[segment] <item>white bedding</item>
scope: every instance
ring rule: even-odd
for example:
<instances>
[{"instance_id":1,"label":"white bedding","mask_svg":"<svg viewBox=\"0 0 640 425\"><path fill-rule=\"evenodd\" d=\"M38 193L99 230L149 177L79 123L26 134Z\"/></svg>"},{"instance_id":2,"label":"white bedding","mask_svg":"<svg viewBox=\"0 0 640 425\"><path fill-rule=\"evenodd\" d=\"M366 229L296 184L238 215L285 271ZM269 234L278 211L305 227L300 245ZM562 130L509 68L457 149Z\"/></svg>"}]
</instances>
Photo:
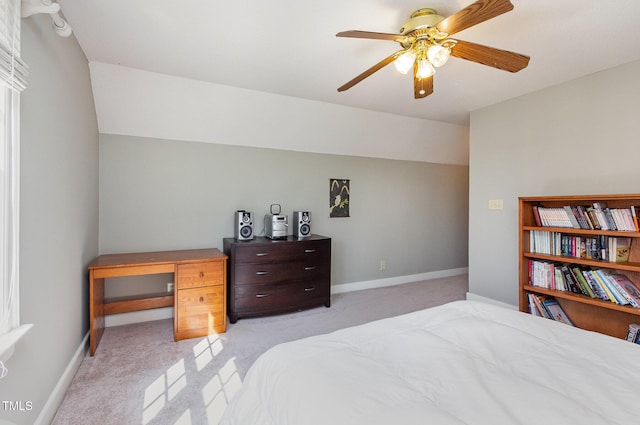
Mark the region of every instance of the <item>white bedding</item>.
<instances>
[{"instance_id":1,"label":"white bedding","mask_svg":"<svg viewBox=\"0 0 640 425\"><path fill-rule=\"evenodd\" d=\"M241 389L235 395L227 408L222 423L226 425L296 425L485 424L489 425L536 424L625 425L640 424L640 345L571 327L561 323L478 302L458 301L441 306L276 346L262 355L248 371Z\"/></svg>"}]
</instances>

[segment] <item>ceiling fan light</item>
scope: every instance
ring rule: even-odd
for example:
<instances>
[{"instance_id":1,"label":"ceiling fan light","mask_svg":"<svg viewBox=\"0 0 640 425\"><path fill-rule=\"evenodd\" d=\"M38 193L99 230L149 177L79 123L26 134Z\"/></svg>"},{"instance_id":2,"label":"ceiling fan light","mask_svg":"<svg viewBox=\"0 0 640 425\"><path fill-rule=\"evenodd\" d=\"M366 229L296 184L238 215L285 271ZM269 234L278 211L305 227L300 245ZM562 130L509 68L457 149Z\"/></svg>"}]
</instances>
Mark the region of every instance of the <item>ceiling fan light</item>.
<instances>
[{"instance_id":1,"label":"ceiling fan light","mask_svg":"<svg viewBox=\"0 0 640 425\"><path fill-rule=\"evenodd\" d=\"M431 76L435 73L435 70L431 63L424 57L420 58L417 63L418 69L416 73L416 76L421 79L427 78Z\"/></svg>"},{"instance_id":2,"label":"ceiling fan light","mask_svg":"<svg viewBox=\"0 0 640 425\"><path fill-rule=\"evenodd\" d=\"M429 47L427 51L427 56L429 60L433 65L435 67L440 67L446 63L449 58L451 53L450 49L441 45L436 44Z\"/></svg>"},{"instance_id":3,"label":"ceiling fan light","mask_svg":"<svg viewBox=\"0 0 640 425\"><path fill-rule=\"evenodd\" d=\"M413 67L416 57L416 53L412 50L408 50L398 57L394 62L395 67L399 72L403 74L407 74Z\"/></svg>"}]
</instances>

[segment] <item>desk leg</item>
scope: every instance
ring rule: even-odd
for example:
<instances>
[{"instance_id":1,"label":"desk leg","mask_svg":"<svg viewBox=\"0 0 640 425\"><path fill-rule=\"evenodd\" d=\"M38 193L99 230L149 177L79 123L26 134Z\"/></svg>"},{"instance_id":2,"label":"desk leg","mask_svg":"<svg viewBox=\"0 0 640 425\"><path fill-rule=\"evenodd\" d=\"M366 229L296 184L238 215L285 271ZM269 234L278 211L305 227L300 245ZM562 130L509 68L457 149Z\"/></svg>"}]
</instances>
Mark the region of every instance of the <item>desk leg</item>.
<instances>
[{"instance_id":1,"label":"desk leg","mask_svg":"<svg viewBox=\"0 0 640 425\"><path fill-rule=\"evenodd\" d=\"M90 355L94 356L96 350L104 331L105 324L104 313L104 278L94 279L94 273L92 269L90 272Z\"/></svg>"}]
</instances>

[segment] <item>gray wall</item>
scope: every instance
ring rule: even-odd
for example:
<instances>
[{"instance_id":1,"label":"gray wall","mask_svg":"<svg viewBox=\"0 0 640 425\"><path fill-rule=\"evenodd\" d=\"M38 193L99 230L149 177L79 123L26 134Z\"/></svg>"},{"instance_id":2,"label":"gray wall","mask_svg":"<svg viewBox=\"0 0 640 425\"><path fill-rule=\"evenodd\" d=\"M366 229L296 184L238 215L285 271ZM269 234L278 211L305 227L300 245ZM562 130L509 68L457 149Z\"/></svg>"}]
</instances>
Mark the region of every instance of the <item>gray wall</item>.
<instances>
[{"instance_id":1,"label":"gray wall","mask_svg":"<svg viewBox=\"0 0 640 425\"><path fill-rule=\"evenodd\" d=\"M468 167L464 166L322 154L100 134L100 253L216 247L221 249L223 237L233 236L233 212L238 209L252 210L257 218L256 234L263 232L262 219L272 203L282 204L282 212L290 216L295 209L312 211L312 232L332 237L332 281L333 285L467 267ZM351 178L350 218L328 218L330 178ZM379 263L384 259L387 263L387 271L379 271ZM118 289L106 295L121 295ZM107 291L116 287L107 284Z\"/></svg>"},{"instance_id":2,"label":"gray wall","mask_svg":"<svg viewBox=\"0 0 640 425\"><path fill-rule=\"evenodd\" d=\"M638 193L640 146L638 136L640 132L640 60L629 64L598 73L474 112L471 116L470 144L469 251L470 293L517 305L517 249L518 245L517 222L517 197L523 196L622 193ZM489 211L487 207L489 199L504 199L504 211Z\"/></svg>"},{"instance_id":3,"label":"gray wall","mask_svg":"<svg viewBox=\"0 0 640 425\"><path fill-rule=\"evenodd\" d=\"M54 33L49 16L36 16L22 20L22 56L30 68L27 88L21 96L21 233L20 296L21 322L36 325L17 345L13 356L7 363L8 375L0 381L0 400L31 401L34 409L24 412L2 412L2 418L20 424L33 424L88 330L88 274L85 267L98 251L98 133L86 58L74 38L61 38Z\"/></svg>"}]
</instances>

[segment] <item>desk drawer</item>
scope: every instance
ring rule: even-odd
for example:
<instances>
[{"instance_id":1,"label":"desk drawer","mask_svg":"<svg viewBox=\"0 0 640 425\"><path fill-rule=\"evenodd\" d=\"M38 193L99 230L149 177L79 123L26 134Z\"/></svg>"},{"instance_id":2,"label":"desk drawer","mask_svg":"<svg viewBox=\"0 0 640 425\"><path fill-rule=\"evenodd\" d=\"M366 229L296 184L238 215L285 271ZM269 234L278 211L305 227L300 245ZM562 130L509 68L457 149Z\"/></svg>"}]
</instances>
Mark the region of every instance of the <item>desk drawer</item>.
<instances>
[{"instance_id":1,"label":"desk drawer","mask_svg":"<svg viewBox=\"0 0 640 425\"><path fill-rule=\"evenodd\" d=\"M177 265L176 289L184 289L216 285L222 285L224 282L224 269L222 261L212 261L208 262L183 264Z\"/></svg>"},{"instance_id":2,"label":"desk drawer","mask_svg":"<svg viewBox=\"0 0 640 425\"><path fill-rule=\"evenodd\" d=\"M224 285L217 285L200 288L177 290L177 329L178 333L188 331L207 330L203 335L215 332L224 332L226 325L226 317L224 317Z\"/></svg>"}]
</instances>

